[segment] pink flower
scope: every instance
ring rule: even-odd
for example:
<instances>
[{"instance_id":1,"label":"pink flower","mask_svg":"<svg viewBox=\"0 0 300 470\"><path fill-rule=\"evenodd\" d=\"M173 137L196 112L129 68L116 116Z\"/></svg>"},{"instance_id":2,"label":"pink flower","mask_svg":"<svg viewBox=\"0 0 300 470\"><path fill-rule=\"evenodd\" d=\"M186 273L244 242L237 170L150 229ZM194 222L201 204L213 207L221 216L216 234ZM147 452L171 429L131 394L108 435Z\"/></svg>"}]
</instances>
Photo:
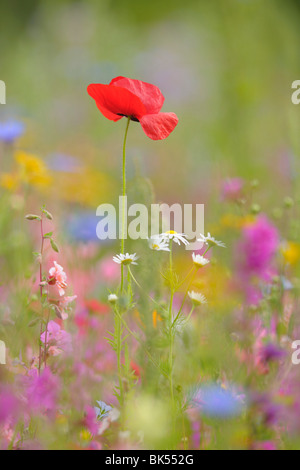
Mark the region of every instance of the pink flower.
<instances>
[{"instance_id":1,"label":"pink flower","mask_svg":"<svg viewBox=\"0 0 300 470\"><path fill-rule=\"evenodd\" d=\"M49 271L50 277L48 280L48 284L51 285L57 285L58 289L59 295L62 296L65 294L65 290L67 286L67 276L62 267L55 260L54 262L54 267L52 267Z\"/></svg>"},{"instance_id":2,"label":"pink flower","mask_svg":"<svg viewBox=\"0 0 300 470\"><path fill-rule=\"evenodd\" d=\"M98 424L96 412L94 408L88 405L85 409L85 415L84 424L93 436L98 434L99 426L99 422Z\"/></svg>"},{"instance_id":3,"label":"pink flower","mask_svg":"<svg viewBox=\"0 0 300 470\"><path fill-rule=\"evenodd\" d=\"M49 352L51 355L55 356L59 355L62 351L68 352L68 353L72 352L72 342L71 335L65 331L61 329L59 325L54 321L50 321L48 325L47 334L47 345L50 345ZM46 336L46 331L41 336L41 341L45 344Z\"/></svg>"},{"instance_id":4,"label":"pink flower","mask_svg":"<svg viewBox=\"0 0 300 470\"><path fill-rule=\"evenodd\" d=\"M255 222L245 226L243 230L243 238L239 245L239 252L242 259L240 267L242 271L248 275L256 276L264 280L269 280L273 260L279 245L279 237L277 228L271 223L265 215L262 215L257 218Z\"/></svg>"},{"instance_id":5,"label":"pink flower","mask_svg":"<svg viewBox=\"0 0 300 470\"><path fill-rule=\"evenodd\" d=\"M27 398L28 404L31 409L35 411L49 412L55 411L56 403L59 395L60 385L59 379L55 376L54 376L49 368L45 368L39 377L38 369L34 369L29 372L29 376L25 378L25 384L27 388Z\"/></svg>"},{"instance_id":6,"label":"pink flower","mask_svg":"<svg viewBox=\"0 0 300 470\"><path fill-rule=\"evenodd\" d=\"M242 179L238 178L233 178L224 181L223 184L222 192L222 196L223 200L235 201L241 198L244 185L244 181Z\"/></svg>"},{"instance_id":7,"label":"pink flower","mask_svg":"<svg viewBox=\"0 0 300 470\"><path fill-rule=\"evenodd\" d=\"M275 451L278 449L273 441L262 441L264 442L259 442L255 443L255 450L273 451Z\"/></svg>"},{"instance_id":8,"label":"pink flower","mask_svg":"<svg viewBox=\"0 0 300 470\"><path fill-rule=\"evenodd\" d=\"M77 295L73 295L75 296L67 296L57 302L56 307L56 313L59 319L60 318L62 320L67 320L68 318L68 314L66 310L67 309L69 304L75 300L77 299Z\"/></svg>"}]
</instances>

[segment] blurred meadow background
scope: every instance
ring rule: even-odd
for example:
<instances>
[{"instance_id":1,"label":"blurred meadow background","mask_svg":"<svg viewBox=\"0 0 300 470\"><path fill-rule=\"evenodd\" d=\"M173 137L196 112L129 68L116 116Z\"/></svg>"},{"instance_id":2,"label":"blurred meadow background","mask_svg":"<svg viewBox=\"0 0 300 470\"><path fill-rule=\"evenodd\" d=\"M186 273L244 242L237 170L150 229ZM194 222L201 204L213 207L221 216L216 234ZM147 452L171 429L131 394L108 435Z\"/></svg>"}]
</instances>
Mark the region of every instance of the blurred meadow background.
<instances>
[{"instance_id":1,"label":"blurred meadow background","mask_svg":"<svg viewBox=\"0 0 300 470\"><path fill-rule=\"evenodd\" d=\"M299 409L300 366L291 366L291 341L299 339L300 228L299 141L300 109L291 103L291 83L299 78L300 4L297 0L221 0L210 2L204 0L126 1L11 0L0 7L0 78L7 86L7 105L0 104L0 337L7 345L7 366L0 366L0 391L14 410L15 422L0 409L3 448L210 448L300 448ZM164 381L136 342L130 340L129 365L136 377L134 383L128 378L127 424L118 425L118 418L110 417L97 436L89 412L99 400L118 408L113 392L116 379L116 360L106 337L113 326L113 315L106 299L119 283L119 267L112 262L112 256L119 252L119 242L97 240L95 210L102 202L116 204L121 190L121 161L125 119L115 124L102 116L85 90L90 83L108 83L119 74L158 85L165 97L164 111L176 112L180 123L168 139L154 142L147 138L137 123L130 124L127 152L128 195L131 202L153 202L205 204L205 229L228 247L213 251L209 268L198 275L192 287L206 294L208 305L201 314L194 313L190 325L178 340L173 384L187 409L182 421L184 437L170 425ZM46 246L45 273L56 260L67 271L70 294L78 296L67 321L51 319L72 336L73 353L50 358L51 379L61 392L59 398L49 392L47 419L36 412L41 400L34 401L43 387L39 382L29 394L27 381L37 362L39 326L33 322L38 315L38 266L31 252L39 252L39 227L24 219L27 213L39 214L44 203L55 219L46 223L46 231L53 231L60 250L58 254ZM147 296L137 290L136 304L127 318L134 330L141 331L150 350L163 351L164 342L158 329L164 315L152 307ZM188 395L201 383L212 383L241 397L250 395L246 411L230 413L230 399L203 414L188 406ZM165 288L160 279L160 254L151 252L143 241L128 241L127 250L140 256L135 276L158 297L164 300ZM274 269L272 277L255 273L253 292L251 267L240 261L256 248L247 237L247 224L263 224L265 231L255 243L276 238L268 260ZM192 253L177 249L174 262L180 274L189 271ZM13 120L24 125L19 137L8 142L2 127ZM23 421L24 389L32 398L32 415ZM259 371L261 347L275 346L269 367L270 350L264 351L267 370ZM179 305L184 291L173 302ZM49 417L49 408L57 410Z\"/></svg>"}]
</instances>

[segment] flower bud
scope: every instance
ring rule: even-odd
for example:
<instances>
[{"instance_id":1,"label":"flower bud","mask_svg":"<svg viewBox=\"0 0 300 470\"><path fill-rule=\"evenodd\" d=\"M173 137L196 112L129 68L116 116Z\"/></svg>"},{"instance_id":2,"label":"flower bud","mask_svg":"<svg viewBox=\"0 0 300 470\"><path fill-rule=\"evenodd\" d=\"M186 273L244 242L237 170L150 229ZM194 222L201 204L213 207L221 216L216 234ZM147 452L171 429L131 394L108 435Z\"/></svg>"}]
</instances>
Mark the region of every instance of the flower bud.
<instances>
[{"instance_id":1,"label":"flower bud","mask_svg":"<svg viewBox=\"0 0 300 470\"><path fill-rule=\"evenodd\" d=\"M257 204L252 204L251 209L250 209L252 214L255 215L259 214L261 211L261 207Z\"/></svg>"},{"instance_id":2,"label":"flower bud","mask_svg":"<svg viewBox=\"0 0 300 470\"><path fill-rule=\"evenodd\" d=\"M37 215L31 214L29 214L25 216L25 219L32 221L32 220L36 220L41 221L41 217Z\"/></svg>"},{"instance_id":3,"label":"flower bud","mask_svg":"<svg viewBox=\"0 0 300 470\"><path fill-rule=\"evenodd\" d=\"M286 197L284 200L284 207L287 209L291 209L294 205L294 200L290 197Z\"/></svg>"},{"instance_id":4,"label":"flower bud","mask_svg":"<svg viewBox=\"0 0 300 470\"><path fill-rule=\"evenodd\" d=\"M118 299L117 295L113 294L110 294L108 297L108 302L112 304L115 304L116 303Z\"/></svg>"}]
</instances>

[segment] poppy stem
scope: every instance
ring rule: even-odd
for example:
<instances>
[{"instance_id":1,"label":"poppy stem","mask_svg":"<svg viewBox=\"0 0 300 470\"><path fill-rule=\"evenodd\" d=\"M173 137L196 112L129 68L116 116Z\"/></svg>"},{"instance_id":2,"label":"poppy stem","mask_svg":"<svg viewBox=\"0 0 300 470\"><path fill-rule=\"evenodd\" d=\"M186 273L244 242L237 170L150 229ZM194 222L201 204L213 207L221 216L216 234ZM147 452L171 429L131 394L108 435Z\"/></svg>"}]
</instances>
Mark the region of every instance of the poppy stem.
<instances>
[{"instance_id":1,"label":"poppy stem","mask_svg":"<svg viewBox=\"0 0 300 470\"><path fill-rule=\"evenodd\" d=\"M123 161L122 176L123 186L122 197L123 195L122 204L122 225L121 248L121 253L125 255L125 208L126 186L126 145L128 132L130 121L130 117L127 118L127 123L125 133L123 145ZM122 263L121 265L121 292L123 292L124 278L124 267Z\"/></svg>"}]
</instances>

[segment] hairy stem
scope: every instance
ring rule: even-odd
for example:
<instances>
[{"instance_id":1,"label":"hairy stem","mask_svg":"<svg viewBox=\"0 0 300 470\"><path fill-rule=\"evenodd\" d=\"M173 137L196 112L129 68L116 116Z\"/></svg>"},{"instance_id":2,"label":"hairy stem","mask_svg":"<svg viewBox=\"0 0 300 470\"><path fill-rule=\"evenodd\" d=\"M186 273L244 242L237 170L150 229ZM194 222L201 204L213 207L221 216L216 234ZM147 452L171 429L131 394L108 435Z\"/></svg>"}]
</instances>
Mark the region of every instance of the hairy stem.
<instances>
[{"instance_id":1,"label":"hairy stem","mask_svg":"<svg viewBox=\"0 0 300 470\"><path fill-rule=\"evenodd\" d=\"M127 118L127 123L124 137L123 146L123 152L122 175L122 187L123 185L122 192L123 199L122 204L122 221L121 250L121 254L125 254L125 208L126 186L126 145L128 132L130 121L130 117ZM124 267L122 263L121 265L121 292L123 292L124 280Z\"/></svg>"},{"instance_id":2,"label":"hairy stem","mask_svg":"<svg viewBox=\"0 0 300 470\"><path fill-rule=\"evenodd\" d=\"M41 255L40 262L40 291L42 310L42 318L43 316L43 287L41 283L42 283L43 269L42 265L43 261L44 240L43 223L43 216L42 214L40 223L41 237L41 244L40 257ZM43 329L43 321L42 319L40 327L39 348L39 362L38 366L39 376L41 372L42 356L42 350L41 337Z\"/></svg>"}]
</instances>

